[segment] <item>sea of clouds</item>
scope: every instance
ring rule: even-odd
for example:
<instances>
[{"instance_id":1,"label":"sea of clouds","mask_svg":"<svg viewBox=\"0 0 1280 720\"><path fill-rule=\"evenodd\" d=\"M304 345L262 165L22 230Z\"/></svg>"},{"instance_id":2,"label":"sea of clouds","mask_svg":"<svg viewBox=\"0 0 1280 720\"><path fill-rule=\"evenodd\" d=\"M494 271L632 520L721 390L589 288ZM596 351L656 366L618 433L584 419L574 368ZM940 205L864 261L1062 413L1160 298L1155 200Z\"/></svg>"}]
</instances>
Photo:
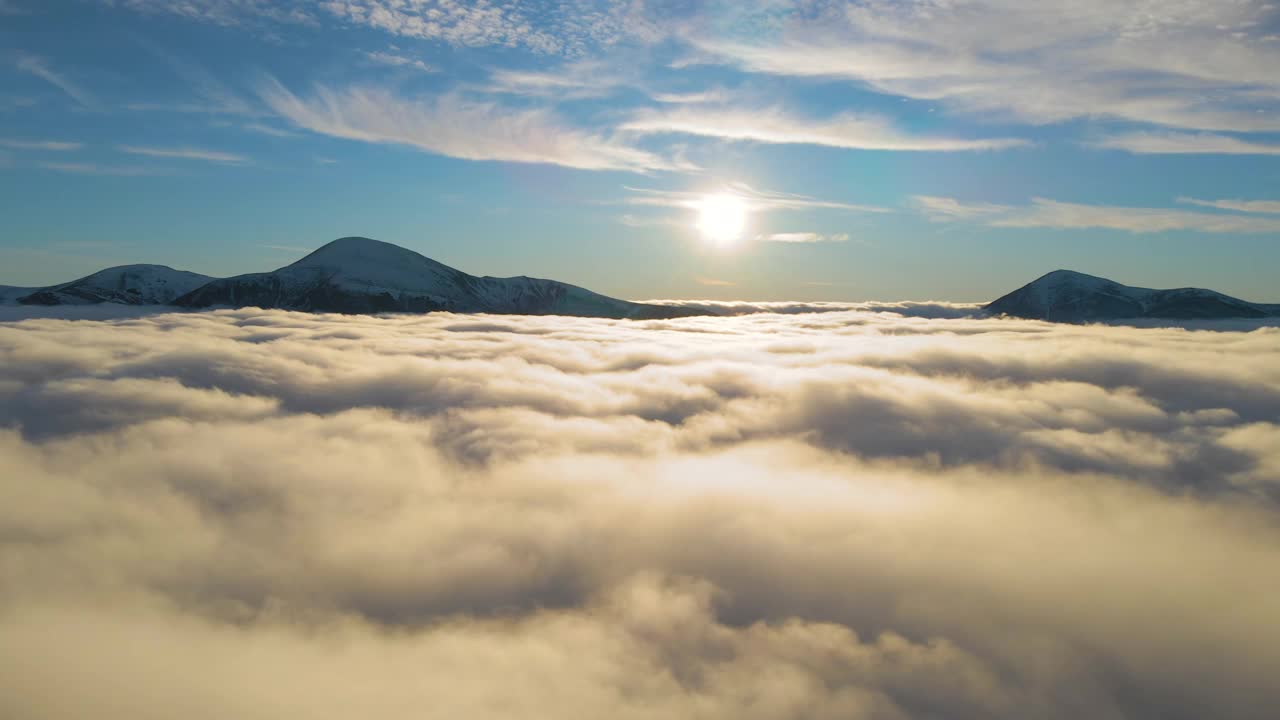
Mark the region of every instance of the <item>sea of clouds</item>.
<instances>
[{"instance_id":1,"label":"sea of clouds","mask_svg":"<svg viewBox=\"0 0 1280 720\"><path fill-rule=\"evenodd\" d=\"M962 305L840 307L644 322L552 317L315 315L261 310L142 314L95 320L8 316L0 325L0 716L18 718L696 718L1014 718L1274 718L1280 693L1280 328L1199 330L1065 325L974 317Z\"/></svg>"}]
</instances>

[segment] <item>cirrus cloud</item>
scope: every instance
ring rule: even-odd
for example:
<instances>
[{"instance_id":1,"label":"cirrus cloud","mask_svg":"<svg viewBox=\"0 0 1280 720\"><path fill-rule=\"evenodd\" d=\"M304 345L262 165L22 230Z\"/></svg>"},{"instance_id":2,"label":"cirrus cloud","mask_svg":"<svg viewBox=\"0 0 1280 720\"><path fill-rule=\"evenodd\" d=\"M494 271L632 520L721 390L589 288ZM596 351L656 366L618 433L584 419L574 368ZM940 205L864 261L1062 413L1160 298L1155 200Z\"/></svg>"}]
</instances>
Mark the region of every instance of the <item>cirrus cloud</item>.
<instances>
[{"instance_id":1,"label":"cirrus cloud","mask_svg":"<svg viewBox=\"0 0 1280 720\"><path fill-rule=\"evenodd\" d=\"M970 139L911 135L898 130L885 118L866 115L841 115L825 121L813 121L795 117L775 108L751 109L692 107L680 107L675 109L641 111L621 125L620 129L643 134L681 134L777 144L808 144L850 149L873 150L946 152L1005 149L1030 145L1028 141L1015 138Z\"/></svg>"},{"instance_id":2,"label":"cirrus cloud","mask_svg":"<svg viewBox=\"0 0 1280 720\"><path fill-rule=\"evenodd\" d=\"M1038 0L978 0L956 5L926 0L869 0L855 3L803 3L757 6L742 13L755 20L714 33L694 26L683 33L706 60L718 60L751 71L785 76L846 79L881 93L937 102L958 111L1036 123L1054 123L1082 117L1104 117L1185 129L1270 133L1280 128L1274 113L1279 85L1269 68L1280 64L1280 53L1274 42L1275 7L1264 0L1206 0L1159 6L1139 0L1091 0L1068 4ZM761 24L771 29L767 34L736 32L735 27L758 28Z\"/></svg>"},{"instance_id":3,"label":"cirrus cloud","mask_svg":"<svg viewBox=\"0 0 1280 720\"><path fill-rule=\"evenodd\" d=\"M757 238L766 242L799 243L846 242L850 239L847 233L824 234L815 232L781 232L762 235Z\"/></svg>"},{"instance_id":4,"label":"cirrus cloud","mask_svg":"<svg viewBox=\"0 0 1280 720\"><path fill-rule=\"evenodd\" d=\"M1108 136L1088 143L1094 147L1122 150L1137 154L1182 154L1187 155L1202 154L1241 155L1280 155L1280 144L1252 141L1215 133L1136 132Z\"/></svg>"},{"instance_id":5,"label":"cirrus cloud","mask_svg":"<svg viewBox=\"0 0 1280 720\"><path fill-rule=\"evenodd\" d=\"M961 202L954 198L927 196L916 196L912 202L933 222L946 222L978 220L991 227L1074 229L1100 228L1139 234L1175 231L1193 231L1223 233L1256 234L1280 232L1280 219L1225 213L1210 213L1171 208L1113 206L1065 202L1044 198L1033 198L1030 205L1018 206ZM1180 201L1227 210L1243 210L1249 213L1266 213L1269 206L1265 201L1246 203L1227 201L1207 202L1184 198Z\"/></svg>"},{"instance_id":6,"label":"cirrus cloud","mask_svg":"<svg viewBox=\"0 0 1280 720\"><path fill-rule=\"evenodd\" d=\"M686 164L676 163L613 138L565 126L554 114L542 109L515 110L487 102L469 101L453 94L420 101L403 98L386 89L353 86L339 90L317 85L311 97L300 97L270 77L261 86L262 100L277 114L297 126L316 133L365 142L398 144L454 158L527 163L554 164L578 169L634 171L690 169Z\"/></svg>"}]
</instances>

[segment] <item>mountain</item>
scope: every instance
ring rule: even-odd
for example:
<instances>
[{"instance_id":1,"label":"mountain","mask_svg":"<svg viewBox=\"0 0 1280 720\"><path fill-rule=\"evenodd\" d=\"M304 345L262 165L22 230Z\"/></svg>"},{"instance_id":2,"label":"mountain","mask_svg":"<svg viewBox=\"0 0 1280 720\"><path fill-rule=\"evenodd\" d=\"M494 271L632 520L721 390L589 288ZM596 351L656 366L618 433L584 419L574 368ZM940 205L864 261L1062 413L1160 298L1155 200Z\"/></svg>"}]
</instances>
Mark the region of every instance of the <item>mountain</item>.
<instances>
[{"instance_id":1,"label":"mountain","mask_svg":"<svg viewBox=\"0 0 1280 720\"><path fill-rule=\"evenodd\" d=\"M13 304L17 302L19 298L35 292L42 289L35 287L26 287L6 286L0 285L0 305Z\"/></svg>"},{"instance_id":2,"label":"mountain","mask_svg":"<svg viewBox=\"0 0 1280 720\"><path fill-rule=\"evenodd\" d=\"M685 308L635 303L607 297L562 282L525 277L501 278L472 276L396 245L361 237L348 237L331 242L294 263L269 273L256 273L211 281L176 299L173 304L189 308L254 306L309 311L350 313L447 311L646 319L690 316L703 313Z\"/></svg>"},{"instance_id":3,"label":"mountain","mask_svg":"<svg viewBox=\"0 0 1280 720\"><path fill-rule=\"evenodd\" d=\"M13 293L12 299L21 304L32 305L82 305L102 303L137 305L167 304L210 281L210 277L195 273L177 270L161 265L136 264L109 268L70 282L43 288L29 288L26 294ZM0 301L7 300L5 291L10 288L0 289Z\"/></svg>"},{"instance_id":4,"label":"mountain","mask_svg":"<svg viewBox=\"0 0 1280 720\"><path fill-rule=\"evenodd\" d=\"M1184 319L1258 318L1276 315L1280 306L1251 303L1210 290L1194 288L1161 290L1131 287L1103 278L1066 270L1056 270L984 306L988 313L1061 322L1082 322L1141 318Z\"/></svg>"}]
</instances>

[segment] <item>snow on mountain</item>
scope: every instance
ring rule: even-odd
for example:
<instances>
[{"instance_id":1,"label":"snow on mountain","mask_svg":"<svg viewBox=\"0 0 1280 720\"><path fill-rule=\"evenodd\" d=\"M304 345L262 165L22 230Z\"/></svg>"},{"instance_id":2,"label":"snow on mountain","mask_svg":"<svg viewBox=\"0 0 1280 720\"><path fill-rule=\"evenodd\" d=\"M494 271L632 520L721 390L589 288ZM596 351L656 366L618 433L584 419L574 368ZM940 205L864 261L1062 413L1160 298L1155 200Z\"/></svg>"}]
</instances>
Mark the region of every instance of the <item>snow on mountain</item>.
<instances>
[{"instance_id":1,"label":"snow on mountain","mask_svg":"<svg viewBox=\"0 0 1280 720\"><path fill-rule=\"evenodd\" d=\"M1126 286L1110 280L1068 270L1056 270L996 300L985 307L989 313L1062 322L1143 318L1182 319L1257 318L1274 314L1273 307L1246 302L1211 290L1195 288L1161 290Z\"/></svg>"},{"instance_id":2,"label":"snow on mountain","mask_svg":"<svg viewBox=\"0 0 1280 720\"><path fill-rule=\"evenodd\" d=\"M557 281L522 277L509 278L475 277L398 246L366 238L350 237L333 241L296 262L272 272L249 274L213 281L174 301L184 307L251 306L311 311L354 313L377 312L423 312L437 310L510 314L554 314L620 318L662 318L700 314L682 308L635 303L611 298Z\"/></svg>"},{"instance_id":3,"label":"snow on mountain","mask_svg":"<svg viewBox=\"0 0 1280 720\"><path fill-rule=\"evenodd\" d=\"M30 305L86 305L106 302L133 305L167 304L208 282L213 278L195 273L177 270L161 265L136 264L109 268L70 282L43 288L31 288L29 292L15 298L18 303Z\"/></svg>"}]
</instances>

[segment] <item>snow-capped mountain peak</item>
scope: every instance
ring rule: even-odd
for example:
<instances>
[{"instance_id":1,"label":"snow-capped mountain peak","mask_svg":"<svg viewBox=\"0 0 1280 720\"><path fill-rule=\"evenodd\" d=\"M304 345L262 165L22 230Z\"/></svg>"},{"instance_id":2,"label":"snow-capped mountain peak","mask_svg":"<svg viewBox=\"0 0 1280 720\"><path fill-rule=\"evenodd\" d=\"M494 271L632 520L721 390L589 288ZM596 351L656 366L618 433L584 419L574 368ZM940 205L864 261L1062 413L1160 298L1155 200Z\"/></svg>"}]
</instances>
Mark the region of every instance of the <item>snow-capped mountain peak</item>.
<instances>
[{"instance_id":1,"label":"snow-capped mountain peak","mask_svg":"<svg viewBox=\"0 0 1280 720\"><path fill-rule=\"evenodd\" d=\"M76 305L108 302L112 303L136 305L167 304L210 281L210 277L161 265L147 264L133 264L108 268L70 282L45 288L35 289L30 294L17 298L17 302L30 305Z\"/></svg>"},{"instance_id":2,"label":"snow-capped mountain peak","mask_svg":"<svg viewBox=\"0 0 1280 720\"><path fill-rule=\"evenodd\" d=\"M328 243L278 272L321 273L330 283L354 289L361 288L371 291L380 289L390 292L403 292L444 295L458 283L463 273L406 248L381 241L360 237L346 237Z\"/></svg>"},{"instance_id":3,"label":"snow-capped mountain peak","mask_svg":"<svg viewBox=\"0 0 1280 720\"><path fill-rule=\"evenodd\" d=\"M1164 290L1127 286L1108 279L1068 270L1055 270L989 304L985 309L992 313L1028 318L1067 322L1137 318L1167 318L1172 319L1264 317L1270 314L1269 308L1205 289L1187 288Z\"/></svg>"},{"instance_id":4,"label":"snow-capped mountain peak","mask_svg":"<svg viewBox=\"0 0 1280 720\"><path fill-rule=\"evenodd\" d=\"M351 236L329 242L290 265L292 267L309 267L338 268L349 271L361 268L374 268L384 272L400 266L452 270L446 266L409 249L390 243L363 237Z\"/></svg>"},{"instance_id":5,"label":"snow-capped mountain peak","mask_svg":"<svg viewBox=\"0 0 1280 720\"><path fill-rule=\"evenodd\" d=\"M525 277L509 278L477 277L438 262L406 248L368 238L346 237L329 243L292 264L269 273L258 273L213 281L176 301L178 305L193 307L250 305L300 310L353 313L370 312L423 312L436 310L514 314L555 314L623 318L676 317L697 313L683 308L639 304L607 297L565 283Z\"/></svg>"}]
</instances>

